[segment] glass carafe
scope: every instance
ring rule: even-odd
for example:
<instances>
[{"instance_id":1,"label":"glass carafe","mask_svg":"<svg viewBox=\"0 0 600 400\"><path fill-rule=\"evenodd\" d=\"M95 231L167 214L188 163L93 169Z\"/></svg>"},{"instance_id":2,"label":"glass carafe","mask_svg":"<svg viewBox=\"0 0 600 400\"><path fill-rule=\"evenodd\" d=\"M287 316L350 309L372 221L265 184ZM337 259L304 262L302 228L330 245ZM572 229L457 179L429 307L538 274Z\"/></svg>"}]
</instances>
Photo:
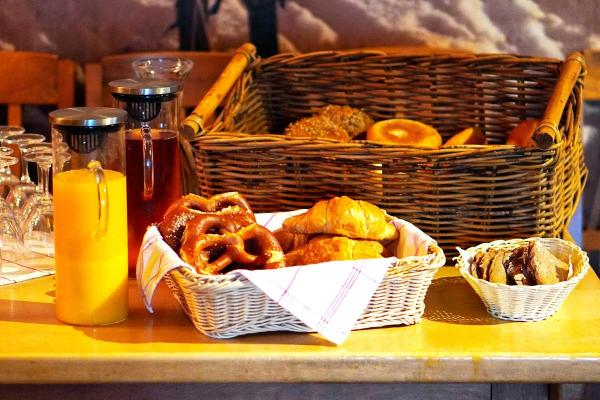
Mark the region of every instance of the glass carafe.
<instances>
[{"instance_id":1,"label":"glass carafe","mask_svg":"<svg viewBox=\"0 0 600 400\"><path fill-rule=\"evenodd\" d=\"M172 80L177 81L181 84L183 83L194 65L193 61L189 59L181 57L174 57L165 56L163 57L146 57L140 58L132 62L132 67L137 78L144 79L155 79Z\"/></svg>"},{"instance_id":2,"label":"glass carafe","mask_svg":"<svg viewBox=\"0 0 600 400\"><path fill-rule=\"evenodd\" d=\"M124 124L126 120L126 114L123 110L101 107L82 107L57 110L50 113L52 131L54 219L55 226L56 312L58 319L64 322L79 325L104 325L119 322L127 317L128 276L127 269L127 222Z\"/></svg>"},{"instance_id":3,"label":"glass carafe","mask_svg":"<svg viewBox=\"0 0 600 400\"><path fill-rule=\"evenodd\" d=\"M126 136L128 226L129 228L129 276L135 276L136 262L142 240L148 226L161 220L168 206L181 196L181 178L179 156L179 133L180 94L178 82L165 80L123 79L110 82L114 106L127 111Z\"/></svg>"},{"instance_id":4,"label":"glass carafe","mask_svg":"<svg viewBox=\"0 0 600 400\"><path fill-rule=\"evenodd\" d=\"M194 62L187 58L172 56L151 56L141 58L133 61L131 65L137 78L142 79L157 79L178 81L180 90L182 99L184 98L183 90L185 80L193 68ZM181 118L185 118L186 113L182 105L181 114Z\"/></svg>"}]
</instances>

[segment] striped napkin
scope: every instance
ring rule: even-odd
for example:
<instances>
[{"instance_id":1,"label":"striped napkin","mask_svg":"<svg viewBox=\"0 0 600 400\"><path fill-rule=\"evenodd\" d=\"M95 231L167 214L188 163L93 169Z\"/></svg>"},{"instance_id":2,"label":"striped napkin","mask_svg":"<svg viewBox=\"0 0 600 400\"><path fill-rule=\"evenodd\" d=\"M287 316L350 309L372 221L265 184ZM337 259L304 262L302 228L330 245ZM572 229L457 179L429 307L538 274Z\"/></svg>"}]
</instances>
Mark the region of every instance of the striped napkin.
<instances>
[{"instance_id":1,"label":"striped napkin","mask_svg":"<svg viewBox=\"0 0 600 400\"><path fill-rule=\"evenodd\" d=\"M367 306L373 294L386 274L388 268L396 262L398 258L427 254L428 246L433 240L413 225L403 220L392 221L400 233L400 240L391 242L386 246L396 257L347 261L338 261L274 270L237 270L227 273L242 275L264 292L267 296L295 316L309 327L333 343L340 344L347 338L355 323ZM146 232L138 259L137 270L137 278L142 298L149 312L153 312L151 305L154 292L159 282L166 273L175 268L188 268L193 271L192 267L182 261L174 251L163 241L157 228L152 226ZM298 210L290 212L257 214L257 222L271 230L277 230L288 217L301 213L307 210Z\"/></svg>"}]
</instances>

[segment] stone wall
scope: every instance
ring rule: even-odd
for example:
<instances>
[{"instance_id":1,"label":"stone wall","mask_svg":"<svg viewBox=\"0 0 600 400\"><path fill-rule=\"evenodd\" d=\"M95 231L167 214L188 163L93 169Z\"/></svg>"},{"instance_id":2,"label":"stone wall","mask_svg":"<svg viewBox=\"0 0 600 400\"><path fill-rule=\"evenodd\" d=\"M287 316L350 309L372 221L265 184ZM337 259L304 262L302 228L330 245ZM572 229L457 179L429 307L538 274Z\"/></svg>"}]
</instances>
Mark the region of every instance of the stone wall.
<instances>
[{"instance_id":1,"label":"stone wall","mask_svg":"<svg viewBox=\"0 0 600 400\"><path fill-rule=\"evenodd\" d=\"M287 0L284 7L278 7L280 50L312 51L326 49L384 45L429 45L445 47L456 47L488 52L514 52L535 55L561 57L569 51L600 46L600 2L594 0L311 0ZM170 28L175 21L175 0L3 0L0 6L0 49L11 49L55 52L80 62L95 60L106 54L147 50L176 49L178 45L178 30ZM223 0L218 14L207 19L207 29L213 50L229 50L248 40L247 14L242 0Z\"/></svg>"}]
</instances>

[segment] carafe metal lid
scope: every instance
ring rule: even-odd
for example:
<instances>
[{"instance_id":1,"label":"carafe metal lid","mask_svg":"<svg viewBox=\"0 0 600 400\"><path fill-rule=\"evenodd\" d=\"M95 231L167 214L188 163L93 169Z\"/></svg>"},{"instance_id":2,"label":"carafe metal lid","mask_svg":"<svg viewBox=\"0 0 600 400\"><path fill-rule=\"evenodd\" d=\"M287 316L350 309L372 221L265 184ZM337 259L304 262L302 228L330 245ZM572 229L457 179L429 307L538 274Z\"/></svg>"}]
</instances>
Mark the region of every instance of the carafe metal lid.
<instances>
[{"instance_id":1,"label":"carafe metal lid","mask_svg":"<svg viewBox=\"0 0 600 400\"><path fill-rule=\"evenodd\" d=\"M127 79L120 79L109 82L109 85L113 94L118 94L142 96L165 95L177 93L180 88L179 81L158 79L137 79L129 78Z\"/></svg>"},{"instance_id":2,"label":"carafe metal lid","mask_svg":"<svg viewBox=\"0 0 600 400\"><path fill-rule=\"evenodd\" d=\"M127 118L127 112L121 109L106 107L73 107L53 111L49 113L50 122L55 125L68 126L93 127L103 127L113 125L122 124L126 122Z\"/></svg>"}]
</instances>

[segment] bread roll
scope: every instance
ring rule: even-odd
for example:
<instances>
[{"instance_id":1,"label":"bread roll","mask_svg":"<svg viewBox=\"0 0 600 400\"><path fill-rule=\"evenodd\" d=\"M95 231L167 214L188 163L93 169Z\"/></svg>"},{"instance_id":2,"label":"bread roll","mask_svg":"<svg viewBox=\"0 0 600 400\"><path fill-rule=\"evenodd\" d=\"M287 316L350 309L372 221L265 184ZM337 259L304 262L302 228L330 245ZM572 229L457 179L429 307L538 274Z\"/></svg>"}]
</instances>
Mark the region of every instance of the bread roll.
<instances>
[{"instance_id":1,"label":"bread roll","mask_svg":"<svg viewBox=\"0 0 600 400\"><path fill-rule=\"evenodd\" d=\"M416 121L405 119L390 119L377 122L370 127L367 132L367 139L383 143L432 148L439 148L442 143L442 139L437 130L430 126Z\"/></svg>"},{"instance_id":2,"label":"bread roll","mask_svg":"<svg viewBox=\"0 0 600 400\"><path fill-rule=\"evenodd\" d=\"M536 119L532 119L528 120L523 120L516 126L512 129L508 136L506 144L518 146L523 147L532 147L535 145L533 141L533 135L540 121Z\"/></svg>"},{"instance_id":3,"label":"bread roll","mask_svg":"<svg viewBox=\"0 0 600 400\"><path fill-rule=\"evenodd\" d=\"M346 196L342 196L318 202L305 213L289 218L283 222L283 228L288 231L296 233L311 234L320 233L345 236L357 239L384 240L396 238L398 234L397 229L388 221L385 212L369 202L358 200L354 200Z\"/></svg>"},{"instance_id":4,"label":"bread roll","mask_svg":"<svg viewBox=\"0 0 600 400\"><path fill-rule=\"evenodd\" d=\"M367 131L368 128L373 124L373 120L364 112L358 109L349 106L329 105L320 110L317 115L327 118L335 124L341 127L353 138Z\"/></svg>"},{"instance_id":5,"label":"bread roll","mask_svg":"<svg viewBox=\"0 0 600 400\"><path fill-rule=\"evenodd\" d=\"M469 127L456 134L447 140L441 147L448 147L462 145L467 145L471 144L476 145L482 145L487 144L487 139L479 127Z\"/></svg>"},{"instance_id":6,"label":"bread roll","mask_svg":"<svg viewBox=\"0 0 600 400\"><path fill-rule=\"evenodd\" d=\"M348 133L344 129L327 118L320 116L303 118L291 124L285 129L284 134L289 137L323 139L331 139L343 142L349 142L351 139Z\"/></svg>"}]
</instances>

